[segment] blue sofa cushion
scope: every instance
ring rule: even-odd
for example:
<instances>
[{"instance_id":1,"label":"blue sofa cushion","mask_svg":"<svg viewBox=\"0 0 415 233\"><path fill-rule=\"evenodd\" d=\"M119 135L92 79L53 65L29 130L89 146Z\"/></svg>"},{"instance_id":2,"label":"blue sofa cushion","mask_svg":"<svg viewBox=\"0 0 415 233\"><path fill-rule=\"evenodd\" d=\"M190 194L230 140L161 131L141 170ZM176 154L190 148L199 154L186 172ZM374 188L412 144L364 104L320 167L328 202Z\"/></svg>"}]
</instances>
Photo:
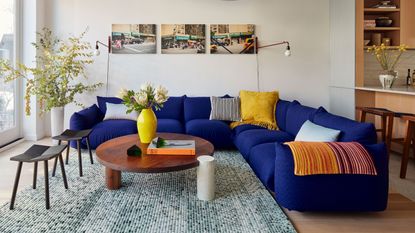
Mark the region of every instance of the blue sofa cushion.
<instances>
[{"instance_id":1,"label":"blue sofa cushion","mask_svg":"<svg viewBox=\"0 0 415 233\"><path fill-rule=\"evenodd\" d=\"M97 96L97 101L99 108L104 115L105 115L106 111L106 103L120 104L122 103L122 99L115 97L105 97Z\"/></svg>"},{"instance_id":2,"label":"blue sofa cushion","mask_svg":"<svg viewBox=\"0 0 415 233\"><path fill-rule=\"evenodd\" d=\"M136 121L128 120L107 120L97 124L93 129L89 137L90 141L91 149L95 149L101 144L111 139L122 136L132 134L137 134L137 130ZM82 142L85 143L85 141Z\"/></svg>"},{"instance_id":3,"label":"blue sofa cushion","mask_svg":"<svg viewBox=\"0 0 415 233\"><path fill-rule=\"evenodd\" d=\"M293 101L289 106L287 110L286 121L286 131L291 134L296 136L304 122L307 120L311 120L313 114L318 110L313 108L301 105L298 101Z\"/></svg>"},{"instance_id":4,"label":"blue sofa cushion","mask_svg":"<svg viewBox=\"0 0 415 233\"><path fill-rule=\"evenodd\" d=\"M373 124L369 123L362 123L329 113L322 107L320 107L314 116L312 121L317 124L326 127L334 129L340 130L341 132L339 136L338 141L343 142L348 142L355 141L365 145L371 144L375 144L377 141L377 137L375 128Z\"/></svg>"},{"instance_id":5,"label":"blue sofa cushion","mask_svg":"<svg viewBox=\"0 0 415 233\"><path fill-rule=\"evenodd\" d=\"M260 126L248 124L242 124L244 125L240 125L234 128L233 131L235 136L238 135L243 132L248 130L257 129L265 129L265 128Z\"/></svg>"},{"instance_id":6,"label":"blue sofa cushion","mask_svg":"<svg viewBox=\"0 0 415 233\"><path fill-rule=\"evenodd\" d=\"M254 129L248 130L240 133L240 134L235 136L234 141L235 146L236 146L245 159L249 162L248 158L252 147L253 147L259 144L273 142L282 142L293 141L295 137L283 131L273 131L266 129Z\"/></svg>"},{"instance_id":7,"label":"blue sofa cushion","mask_svg":"<svg viewBox=\"0 0 415 233\"><path fill-rule=\"evenodd\" d=\"M383 143L368 146L364 146L372 156L377 170L378 176L344 174L340 175L321 175L299 176L294 176L294 162L290 147L276 142L275 147L276 152L275 165L275 181L274 190L277 194L276 199L279 204L291 210L306 211L382 211L387 207L388 189L388 159L386 147Z\"/></svg>"},{"instance_id":8,"label":"blue sofa cushion","mask_svg":"<svg viewBox=\"0 0 415 233\"><path fill-rule=\"evenodd\" d=\"M232 132L229 126L225 123L221 121L204 119L195 119L186 123L186 133L191 135L200 137L205 139L209 141L214 145L216 149L223 148L229 148L233 147L232 138Z\"/></svg>"},{"instance_id":9,"label":"blue sofa cushion","mask_svg":"<svg viewBox=\"0 0 415 233\"><path fill-rule=\"evenodd\" d=\"M291 102L283 100L280 99L277 103L276 110L276 116L277 124L280 130L285 131L286 131L286 121L287 111L291 103Z\"/></svg>"},{"instance_id":10,"label":"blue sofa cushion","mask_svg":"<svg viewBox=\"0 0 415 233\"><path fill-rule=\"evenodd\" d=\"M73 130L79 130L90 129L94 127L97 124L102 121L104 116L96 104L93 104L93 105L87 108L73 114L70 119L70 129ZM76 141L71 141L70 144L71 147L76 148ZM87 147L85 145L81 145L82 149Z\"/></svg>"},{"instance_id":11,"label":"blue sofa cushion","mask_svg":"<svg viewBox=\"0 0 415 233\"><path fill-rule=\"evenodd\" d=\"M70 119L70 129L77 130L91 129L97 123L102 121L103 117L103 115L100 110L95 103L93 105L87 108L73 114Z\"/></svg>"},{"instance_id":12,"label":"blue sofa cushion","mask_svg":"<svg viewBox=\"0 0 415 233\"><path fill-rule=\"evenodd\" d=\"M157 119L157 132L161 132L178 133L185 133L184 127L182 123L179 121L175 119Z\"/></svg>"},{"instance_id":13,"label":"blue sofa cushion","mask_svg":"<svg viewBox=\"0 0 415 233\"><path fill-rule=\"evenodd\" d=\"M274 143L265 143L254 146L251 150L249 158L249 163L251 167L257 176L265 186L270 190L274 190L274 184L275 162L275 147Z\"/></svg>"},{"instance_id":14,"label":"blue sofa cushion","mask_svg":"<svg viewBox=\"0 0 415 233\"><path fill-rule=\"evenodd\" d=\"M196 119L209 119L209 118L211 111L211 106L210 97L186 97L184 101L184 114L185 122L187 122Z\"/></svg>"},{"instance_id":15,"label":"blue sofa cushion","mask_svg":"<svg viewBox=\"0 0 415 233\"><path fill-rule=\"evenodd\" d=\"M160 111L155 111L155 113L158 119L174 119L183 122L184 118L183 110L184 106L184 99L187 97L184 95L185 96L175 97L169 97L167 101L164 104L163 109L162 107Z\"/></svg>"}]
</instances>

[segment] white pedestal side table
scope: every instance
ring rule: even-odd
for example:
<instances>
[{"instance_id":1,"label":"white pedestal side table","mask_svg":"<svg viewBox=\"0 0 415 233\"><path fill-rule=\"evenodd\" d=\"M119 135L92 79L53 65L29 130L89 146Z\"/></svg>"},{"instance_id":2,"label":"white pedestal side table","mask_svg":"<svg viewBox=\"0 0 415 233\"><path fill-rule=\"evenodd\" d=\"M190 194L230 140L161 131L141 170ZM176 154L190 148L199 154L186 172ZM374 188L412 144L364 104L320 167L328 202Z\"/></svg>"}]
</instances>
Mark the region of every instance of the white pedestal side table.
<instances>
[{"instance_id":1,"label":"white pedestal side table","mask_svg":"<svg viewBox=\"0 0 415 233\"><path fill-rule=\"evenodd\" d=\"M197 169L197 196L199 200L209 201L214 199L215 195L215 168L216 162L213 156L204 155L197 158L198 162L199 160L199 165Z\"/></svg>"}]
</instances>

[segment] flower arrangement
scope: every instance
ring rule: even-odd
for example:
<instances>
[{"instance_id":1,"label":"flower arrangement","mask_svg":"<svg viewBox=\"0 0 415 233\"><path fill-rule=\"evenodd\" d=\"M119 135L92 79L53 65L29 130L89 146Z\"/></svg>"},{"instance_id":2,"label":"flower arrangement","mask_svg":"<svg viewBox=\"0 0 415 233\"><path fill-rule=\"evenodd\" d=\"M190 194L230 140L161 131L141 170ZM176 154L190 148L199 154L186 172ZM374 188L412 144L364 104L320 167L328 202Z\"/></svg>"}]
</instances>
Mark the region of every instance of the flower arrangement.
<instances>
[{"instance_id":1,"label":"flower arrangement","mask_svg":"<svg viewBox=\"0 0 415 233\"><path fill-rule=\"evenodd\" d=\"M42 32L38 32L38 41L32 44L37 50L36 63L36 67L30 67L18 62L15 67L9 60L0 59L0 76L7 82L22 78L26 81L25 96L25 100L26 104L25 109L26 115L30 115L31 111L30 106L31 96L36 96L42 113L48 112L55 107L63 107L70 103L74 103L80 106L83 106L75 100L75 96L82 93L95 90L103 84L101 83L86 85L77 80L81 78L87 79L85 72L86 66L93 63L92 57L93 53L91 46L88 42L82 41L87 31L85 31L79 36L72 36L65 40L61 40L54 36L51 30L44 28Z\"/></svg>"},{"instance_id":2,"label":"flower arrangement","mask_svg":"<svg viewBox=\"0 0 415 233\"><path fill-rule=\"evenodd\" d=\"M136 92L134 90L130 90L122 89L119 94L118 97L122 99L124 104L127 108L127 113L131 113L133 111L140 112L144 109L150 109L154 107L155 110L160 110L163 106L163 104L167 101L168 97L167 95L168 93L167 89L161 86L155 87L150 83L146 83L140 86L140 90Z\"/></svg>"},{"instance_id":3,"label":"flower arrangement","mask_svg":"<svg viewBox=\"0 0 415 233\"><path fill-rule=\"evenodd\" d=\"M398 63L402 55L406 50L407 46L403 44L398 46L397 49L393 49L390 47L388 47L383 44L379 46L373 45L372 47L368 48L368 52L374 55L376 59L379 63L384 71L391 72L395 71L395 67Z\"/></svg>"}]
</instances>

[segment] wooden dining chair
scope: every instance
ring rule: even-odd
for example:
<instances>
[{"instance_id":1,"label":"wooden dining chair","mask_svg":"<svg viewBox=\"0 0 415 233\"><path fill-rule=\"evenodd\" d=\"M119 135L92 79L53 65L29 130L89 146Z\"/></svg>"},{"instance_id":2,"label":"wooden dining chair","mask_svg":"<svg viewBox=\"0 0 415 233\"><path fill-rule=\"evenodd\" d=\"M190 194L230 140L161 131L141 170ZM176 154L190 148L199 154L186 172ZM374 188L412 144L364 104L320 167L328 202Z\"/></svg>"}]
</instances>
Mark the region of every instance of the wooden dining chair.
<instances>
[{"instance_id":1,"label":"wooden dining chair","mask_svg":"<svg viewBox=\"0 0 415 233\"><path fill-rule=\"evenodd\" d=\"M406 178L407 166L408 165L410 148L412 145L414 154L415 157L415 139L414 135L415 129L415 116L407 115L401 117L401 119L405 120L406 122L406 133L404 139L404 146L401 164L400 177L402 179Z\"/></svg>"}]
</instances>

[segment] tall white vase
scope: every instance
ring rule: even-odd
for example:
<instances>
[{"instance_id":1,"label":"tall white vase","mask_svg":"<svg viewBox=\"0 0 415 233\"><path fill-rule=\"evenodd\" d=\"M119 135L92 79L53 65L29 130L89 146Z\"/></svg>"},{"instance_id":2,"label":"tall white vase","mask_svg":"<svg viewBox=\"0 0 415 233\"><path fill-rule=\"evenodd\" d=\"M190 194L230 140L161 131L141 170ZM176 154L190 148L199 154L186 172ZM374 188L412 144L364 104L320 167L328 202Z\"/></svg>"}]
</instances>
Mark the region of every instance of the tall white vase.
<instances>
[{"instance_id":1,"label":"tall white vase","mask_svg":"<svg viewBox=\"0 0 415 233\"><path fill-rule=\"evenodd\" d=\"M64 107L55 107L51 109L51 133L52 137L55 136L59 135L63 132L64 124ZM57 141L54 141L54 144L57 144Z\"/></svg>"}]
</instances>

